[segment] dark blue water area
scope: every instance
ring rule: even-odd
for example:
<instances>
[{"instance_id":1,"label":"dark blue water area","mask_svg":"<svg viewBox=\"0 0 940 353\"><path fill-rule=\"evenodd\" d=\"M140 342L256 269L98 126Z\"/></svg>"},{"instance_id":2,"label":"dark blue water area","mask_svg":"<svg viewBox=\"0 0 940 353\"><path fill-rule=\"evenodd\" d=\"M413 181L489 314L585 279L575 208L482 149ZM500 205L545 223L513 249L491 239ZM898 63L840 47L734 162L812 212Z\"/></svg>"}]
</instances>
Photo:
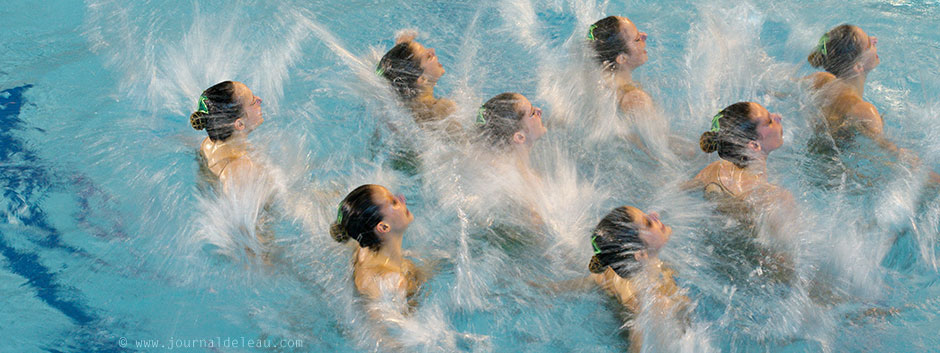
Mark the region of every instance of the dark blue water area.
<instances>
[{"instance_id":1,"label":"dark blue water area","mask_svg":"<svg viewBox=\"0 0 940 353\"><path fill-rule=\"evenodd\" d=\"M32 252L19 244L33 243L41 252L64 253L69 257L90 258L88 253L63 241L62 233L54 226L42 205L51 190L64 187L79 186L79 209L90 207L86 196L94 194L92 184L80 177L58 181L56 175L31 147L30 143L16 135L30 127L19 116L27 101L23 95L34 86L29 84L0 91L0 123L3 127L0 136L0 186L4 189L0 207L0 217L16 225L0 232L0 254L7 260L6 270L27 280L25 284L32 288L37 298L72 321L78 327L64 339L51 339L43 349L50 352L69 351L121 351L113 340L106 340L102 337L105 330L99 326L100 317L95 310L84 303L80 292L58 280L56 274L61 268L52 269L43 264L41 253Z\"/></svg>"}]
</instances>

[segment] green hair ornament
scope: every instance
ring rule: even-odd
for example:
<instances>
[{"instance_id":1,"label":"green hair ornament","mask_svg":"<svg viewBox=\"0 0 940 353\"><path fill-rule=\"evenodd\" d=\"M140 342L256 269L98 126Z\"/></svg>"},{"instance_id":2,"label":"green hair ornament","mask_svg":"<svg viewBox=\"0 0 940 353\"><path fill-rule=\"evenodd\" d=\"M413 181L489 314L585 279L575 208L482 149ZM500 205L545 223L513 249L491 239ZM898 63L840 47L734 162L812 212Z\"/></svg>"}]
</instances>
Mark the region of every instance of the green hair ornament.
<instances>
[{"instance_id":1,"label":"green hair ornament","mask_svg":"<svg viewBox=\"0 0 940 353\"><path fill-rule=\"evenodd\" d=\"M596 28L597 26L592 24L589 28L587 38L588 40L592 41L596 40L596 39L593 32Z\"/></svg>"},{"instance_id":2,"label":"green hair ornament","mask_svg":"<svg viewBox=\"0 0 940 353\"><path fill-rule=\"evenodd\" d=\"M383 77L385 70L382 68L381 63L379 63L376 68L375 73L378 76Z\"/></svg>"},{"instance_id":3,"label":"green hair ornament","mask_svg":"<svg viewBox=\"0 0 940 353\"><path fill-rule=\"evenodd\" d=\"M715 132L716 133L720 131L720 120L723 116L723 114L719 112L719 113L714 116L712 120L711 127L711 132Z\"/></svg>"},{"instance_id":4,"label":"green hair ornament","mask_svg":"<svg viewBox=\"0 0 940 353\"><path fill-rule=\"evenodd\" d=\"M197 111L205 114L209 114L208 107L206 103L207 98L205 95L201 95L198 100L197 105L198 103Z\"/></svg>"},{"instance_id":5,"label":"green hair ornament","mask_svg":"<svg viewBox=\"0 0 940 353\"><path fill-rule=\"evenodd\" d=\"M594 235L596 236L592 236L591 241L595 256L601 253L601 251L597 244L596 243L596 237L598 236Z\"/></svg>"},{"instance_id":6,"label":"green hair ornament","mask_svg":"<svg viewBox=\"0 0 940 353\"><path fill-rule=\"evenodd\" d=\"M486 120L484 116L484 114L486 110L485 108L481 107L478 111L477 117L475 123L480 126L482 126L486 124Z\"/></svg>"},{"instance_id":7,"label":"green hair ornament","mask_svg":"<svg viewBox=\"0 0 940 353\"><path fill-rule=\"evenodd\" d=\"M824 57L828 55L827 44L829 40L828 32L827 34L826 32L820 39L817 46L817 51L821 53Z\"/></svg>"},{"instance_id":8,"label":"green hair ornament","mask_svg":"<svg viewBox=\"0 0 940 353\"><path fill-rule=\"evenodd\" d=\"M340 203L338 208L337 215L336 224L341 225L342 223L343 216L342 209L342 203Z\"/></svg>"}]
</instances>

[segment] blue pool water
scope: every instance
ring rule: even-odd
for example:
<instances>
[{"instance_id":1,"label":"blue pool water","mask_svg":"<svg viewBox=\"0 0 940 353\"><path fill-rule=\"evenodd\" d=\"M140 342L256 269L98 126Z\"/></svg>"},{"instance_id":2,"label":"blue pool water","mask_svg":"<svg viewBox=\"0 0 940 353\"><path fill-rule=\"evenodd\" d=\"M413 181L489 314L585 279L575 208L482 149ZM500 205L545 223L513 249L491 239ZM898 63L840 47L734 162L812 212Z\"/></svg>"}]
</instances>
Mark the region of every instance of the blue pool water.
<instances>
[{"instance_id":1,"label":"blue pool water","mask_svg":"<svg viewBox=\"0 0 940 353\"><path fill-rule=\"evenodd\" d=\"M88 0L43 2L7 1L0 8L0 150L3 196L0 200L0 352L174 351L381 351L397 345L404 351L625 351L629 345L618 307L603 293L590 287L547 291L541 283L557 283L586 276L589 231L610 208L626 204L659 211L675 233L660 257L677 271L677 280L695 306L685 331L641 318L635 323L653 336L644 349L654 351L940 351L940 276L940 197L906 169L873 169L872 178L861 180L824 166L806 150L812 131L810 100L792 80L813 72L804 59L825 29L847 21L878 37L881 65L869 75L865 95L884 115L887 135L904 147L919 151L923 165L940 171L939 93L940 89L940 1L765 2L761 1L649 1L617 2L534 0L472 2L147 1ZM684 160L663 147L678 141L694 147L716 109L740 100L755 100L784 116L785 145L769 158L770 179L792 191L804 211L791 225L797 280L784 285L765 272L745 245L727 244L735 225L714 213L699 195L679 193L677 186L715 158L699 153ZM500 91L519 91L543 109L549 132L535 147L532 167L543 177L539 185L520 185L497 169L483 168L418 131L372 73L380 55L393 45L396 31L417 29L421 43L434 48L447 71L436 91L456 101L461 122L468 127L479 104ZM405 194L416 220L406 235L404 249L438 266L413 313L392 319L387 330L374 327L351 286L350 247L335 243L326 232L342 195L361 183L378 183ZM200 91L227 78L245 82L264 102L265 123L250 136L256 159L268 165L270 178L239 199L217 197L200 179L195 151L204 134L189 127L187 118ZM605 93L591 88L592 72L583 65L581 41L589 23L610 14L629 16L648 35L649 62L634 73L660 109L644 121L621 121ZM528 229L508 216L504 195L527 194L546 223L541 229ZM275 236L272 264L263 264L239 250L250 244L260 213L272 220L262 225ZM664 163L654 162L615 133L618 128L637 129ZM393 166L402 149L423 151L417 174ZM865 160L849 154L843 159L867 169ZM404 136L391 135L388 125L397 125Z\"/></svg>"}]
</instances>

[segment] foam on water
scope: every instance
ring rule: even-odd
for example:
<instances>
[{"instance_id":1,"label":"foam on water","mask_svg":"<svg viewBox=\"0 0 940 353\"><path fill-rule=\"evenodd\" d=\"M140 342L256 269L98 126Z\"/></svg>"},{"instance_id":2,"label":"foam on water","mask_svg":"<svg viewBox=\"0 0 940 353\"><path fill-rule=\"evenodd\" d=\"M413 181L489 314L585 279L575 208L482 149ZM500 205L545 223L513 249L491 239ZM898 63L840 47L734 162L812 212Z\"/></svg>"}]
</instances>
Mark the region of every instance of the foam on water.
<instances>
[{"instance_id":1,"label":"foam on water","mask_svg":"<svg viewBox=\"0 0 940 353\"><path fill-rule=\"evenodd\" d=\"M909 350L935 346L938 255L940 200L923 182L926 170L901 167L878 171L881 183L867 188L843 173L819 186L817 158L805 148L812 133L812 99L791 80L808 73L804 59L821 31L851 15L842 5L767 4L762 2L652 3L623 4L593 1L519 0L478 4L409 4L378 10L354 4L311 4L304 2L210 1L181 6L172 0L137 3L88 0L81 34L98 62L87 63L102 91L70 87L66 95L38 82L22 115L37 126L22 135L66 142L37 147L38 154L62 156L57 167L100 200L76 236L89 253L62 261L60 281L82 287L90 305L100 308L104 330L115 336L243 335L306 339L309 350L497 351L514 350L626 350L625 327L646 331L645 351L748 351L762 348L825 351L902 347ZM802 210L788 222L779 252L793 264L789 277L767 266L760 251L775 235L759 234L759 242L735 241L750 229L717 213L700 195L681 192L678 186L715 158L692 151L713 114L726 105L749 99L784 114L784 147L772 154L768 167L771 180L791 190ZM374 67L401 28L413 28L422 44L436 49L447 71L436 92L457 102L456 120L470 131L478 107L494 94L516 90L544 109L549 133L534 146L530 161L448 142L417 126ZM660 257L677 272L677 281L694 306L688 322L658 319L648 310L626 325L604 292L594 289L545 289L586 275L590 231L609 210L622 204L660 212L675 234ZM881 36L883 63L869 78L866 95L884 114L887 134L919 154L925 167L940 162L940 129L933 124L940 107L929 94L938 86L936 36L923 29L936 21L936 3L861 3L858 12L870 19L888 18L901 29L891 35L892 24L854 22ZM414 308L395 296L367 303L354 292L349 245L336 243L328 234L339 201L352 189L368 182L405 194L416 219L406 234L404 248L419 263L436 269ZM245 82L264 102L265 124L250 135L252 160L264 166L256 181L233 194L218 194L198 179L196 150L203 135L185 127L195 99L204 88L228 78ZM633 114L621 114L583 39L588 25L608 14L626 15L650 36L650 61L634 73L658 107ZM89 223L115 228L125 236L104 239L88 236ZM56 262L59 254L24 241L10 243L16 249L38 249L42 262ZM14 216L3 232L43 238L36 229L26 230ZM900 53L909 53L922 67L906 67ZM16 216L35 211L17 202ZM886 343L863 346L871 337L886 338ZM50 120L58 111L75 113Z\"/></svg>"}]
</instances>

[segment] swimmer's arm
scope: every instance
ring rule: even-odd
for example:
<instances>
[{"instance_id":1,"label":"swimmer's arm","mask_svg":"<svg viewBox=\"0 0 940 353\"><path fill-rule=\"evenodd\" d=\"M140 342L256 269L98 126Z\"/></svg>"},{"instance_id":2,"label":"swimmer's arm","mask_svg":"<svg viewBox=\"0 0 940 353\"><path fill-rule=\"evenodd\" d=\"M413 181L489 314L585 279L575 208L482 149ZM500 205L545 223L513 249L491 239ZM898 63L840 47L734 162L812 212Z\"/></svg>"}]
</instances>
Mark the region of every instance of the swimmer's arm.
<instances>
[{"instance_id":1,"label":"swimmer's arm","mask_svg":"<svg viewBox=\"0 0 940 353\"><path fill-rule=\"evenodd\" d=\"M705 183L701 180L696 177L690 180L688 180L679 185L682 192L687 192L700 189L704 187Z\"/></svg>"},{"instance_id":2,"label":"swimmer's arm","mask_svg":"<svg viewBox=\"0 0 940 353\"><path fill-rule=\"evenodd\" d=\"M862 133L871 139L880 147L886 151L897 157L899 161L915 167L920 164L919 157L909 150L897 147L896 144L885 137L883 131L883 121L874 105L867 102L862 101L853 105L848 114L857 124L860 131Z\"/></svg>"},{"instance_id":3,"label":"swimmer's arm","mask_svg":"<svg viewBox=\"0 0 940 353\"><path fill-rule=\"evenodd\" d=\"M573 279L553 282L549 281L535 282L537 281L528 281L529 285L535 288L541 289L552 294L579 291L586 291L594 288L595 284L593 280L589 277L582 277Z\"/></svg>"},{"instance_id":4,"label":"swimmer's arm","mask_svg":"<svg viewBox=\"0 0 940 353\"><path fill-rule=\"evenodd\" d=\"M640 327L633 327L630 331L629 335L630 337L630 344L629 351L632 353L638 353L642 352L643 339L643 335L642 331Z\"/></svg>"}]
</instances>

